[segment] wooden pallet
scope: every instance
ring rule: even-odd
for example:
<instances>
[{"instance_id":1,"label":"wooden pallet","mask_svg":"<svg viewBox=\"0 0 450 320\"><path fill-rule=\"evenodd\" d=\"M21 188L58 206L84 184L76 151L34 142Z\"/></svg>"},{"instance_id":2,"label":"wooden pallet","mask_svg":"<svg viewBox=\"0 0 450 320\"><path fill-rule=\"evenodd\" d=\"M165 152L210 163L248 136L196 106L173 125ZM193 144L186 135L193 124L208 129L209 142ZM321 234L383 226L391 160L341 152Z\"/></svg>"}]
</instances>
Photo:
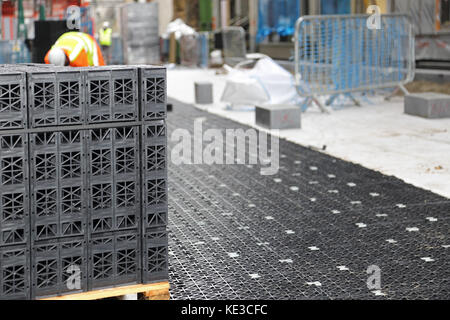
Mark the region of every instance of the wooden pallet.
<instances>
[{"instance_id":1,"label":"wooden pallet","mask_svg":"<svg viewBox=\"0 0 450 320\"><path fill-rule=\"evenodd\" d=\"M104 289L61 296L52 297L43 299L41 300L95 300L107 298L118 297L123 296L129 294L142 293L146 300L169 300L170 298L169 290L170 286L168 282L159 282L161 283L147 284L143 284L120 287Z\"/></svg>"}]
</instances>

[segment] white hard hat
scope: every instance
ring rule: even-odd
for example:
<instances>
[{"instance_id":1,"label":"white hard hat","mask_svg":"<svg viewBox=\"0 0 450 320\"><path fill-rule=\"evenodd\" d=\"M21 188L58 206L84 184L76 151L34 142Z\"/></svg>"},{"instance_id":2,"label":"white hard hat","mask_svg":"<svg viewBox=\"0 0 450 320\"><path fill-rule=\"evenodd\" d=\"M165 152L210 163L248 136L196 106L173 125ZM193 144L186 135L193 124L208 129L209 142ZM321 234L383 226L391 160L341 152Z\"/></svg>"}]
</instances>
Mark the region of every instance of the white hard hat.
<instances>
[{"instance_id":1,"label":"white hard hat","mask_svg":"<svg viewBox=\"0 0 450 320\"><path fill-rule=\"evenodd\" d=\"M49 54L49 63L57 66L64 66L67 58L65 53L63 49L59 48L52 48Z\"/></svg>"},{"instance_id":2,"label":"white hard hat","mask_svg":"<svg viewBox=\"0 0 450 320\"><path fill-rule=\"evenodd\" d=\"M108 21L104 21L103 23L103 27L104 29L109 28L109 22Z\"/></svg>"}]
</instances>

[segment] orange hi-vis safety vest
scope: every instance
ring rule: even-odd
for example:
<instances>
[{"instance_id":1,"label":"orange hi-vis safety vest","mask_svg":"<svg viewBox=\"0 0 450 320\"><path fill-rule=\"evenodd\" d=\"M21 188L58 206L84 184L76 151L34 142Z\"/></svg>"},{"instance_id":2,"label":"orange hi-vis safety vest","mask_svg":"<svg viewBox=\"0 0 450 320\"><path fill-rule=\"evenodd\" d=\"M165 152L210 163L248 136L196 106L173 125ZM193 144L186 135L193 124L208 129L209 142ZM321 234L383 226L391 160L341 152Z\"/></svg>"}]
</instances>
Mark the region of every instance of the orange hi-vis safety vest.
<instances>
[{"instance_id":1,"label":"orange hi-vis safety vest","mask_svg":"<svg viewBox=\"0 0 450 320\"><path fill-rule=\"evenodd\" d=\"M61 48L66 54L69 60L69 65L75 67L100 66L104 66L105 64L101 51L95 39L90 35L80 32L67 32L59 37L51 49L56 48ZM45 63L50 65L48 57L50 50L45 57Z\"/></svg>"}]
</instances>

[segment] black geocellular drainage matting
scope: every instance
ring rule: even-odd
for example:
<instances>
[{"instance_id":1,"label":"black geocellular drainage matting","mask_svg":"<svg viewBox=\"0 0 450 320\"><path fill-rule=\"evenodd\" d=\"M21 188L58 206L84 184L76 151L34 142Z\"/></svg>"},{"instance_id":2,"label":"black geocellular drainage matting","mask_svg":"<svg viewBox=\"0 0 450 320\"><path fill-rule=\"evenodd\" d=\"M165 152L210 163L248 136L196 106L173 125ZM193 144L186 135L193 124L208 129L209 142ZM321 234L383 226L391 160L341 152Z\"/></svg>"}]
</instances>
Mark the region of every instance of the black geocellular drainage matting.
<instances>
[{"instance_id":1,"label":"black geocellular drainage matting","mask_svg":"<svg viewBox=\"0 0 450 320\"><path fill-rule=\"evenodd\" d=\"M260 165L175 165L170 160L169 171L169 272L172 299L450 299L450 200L405 183L400 180L280 139L280 170L273 176L260 176ZM172 132L180 127L193 134L194 119L204 118L203 129L219 129L248 128L241 124L212 115L173 100L174 111L168 115L168 138L171 149L178 143L170 141Z\"/></svg>"}]
</instances>

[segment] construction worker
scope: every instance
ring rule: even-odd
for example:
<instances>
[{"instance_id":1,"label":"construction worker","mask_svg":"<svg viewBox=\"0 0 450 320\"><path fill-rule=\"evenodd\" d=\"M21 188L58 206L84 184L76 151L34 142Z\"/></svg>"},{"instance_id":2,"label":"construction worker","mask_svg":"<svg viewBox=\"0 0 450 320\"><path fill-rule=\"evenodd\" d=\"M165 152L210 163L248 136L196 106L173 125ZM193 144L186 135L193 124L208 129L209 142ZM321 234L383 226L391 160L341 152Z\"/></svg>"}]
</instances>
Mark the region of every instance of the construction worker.
<instances>
[{"instance_id":1,"label":"construction worker","mask_svg":"<svg viewBox=\"0 0 450 320\"><path fill-rule=\"evenodd\" d=\"M105 21L102 28L100 29L99 34L99 40L102 51L107 64L109 64L111 60L111 50L110 50L112 43L112 29L110 26L108 21Z\"/></svg>"},{"instance_id":2,"label":"construction worker","mask_svg":"<svg viewBox=\"0 0 450 320\"><path fill-rule=\"evenodd\" d=\"M68 32L61 35L46 55L45 58L45 63L60 66L84 67L89 66L103 66L105 65L102 53L97 43L93 37L85 33L79 32Z\"/></svg>"}]
</instances>

